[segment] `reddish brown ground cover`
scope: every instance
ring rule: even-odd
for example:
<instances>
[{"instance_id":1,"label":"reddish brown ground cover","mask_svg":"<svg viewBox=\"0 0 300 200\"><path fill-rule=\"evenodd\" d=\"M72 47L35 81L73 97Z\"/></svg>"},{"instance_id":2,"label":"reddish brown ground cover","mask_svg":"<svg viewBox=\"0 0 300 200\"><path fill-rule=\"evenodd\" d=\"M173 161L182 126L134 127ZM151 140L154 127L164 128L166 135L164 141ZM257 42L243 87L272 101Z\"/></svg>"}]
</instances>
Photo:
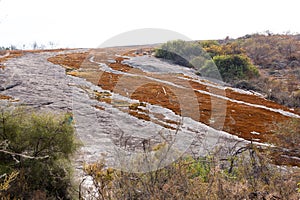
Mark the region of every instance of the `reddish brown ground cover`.
<instances>
[{"instance_id":1,"label":"reddish brown ground cover","mask_svg":"<svg viewBox=\"0 0 300 200\"><path fill-rule=\"evenodd\" d=\"M58 55L54 57L49 58L48 61L54 63L54 64L58 64L64 66L64 67L68 66L72 68L78 69L81 65L82 63L86 58L88 54L89 53L77 53L75 54L64 54Z\"/></svg>"}]
</instances>

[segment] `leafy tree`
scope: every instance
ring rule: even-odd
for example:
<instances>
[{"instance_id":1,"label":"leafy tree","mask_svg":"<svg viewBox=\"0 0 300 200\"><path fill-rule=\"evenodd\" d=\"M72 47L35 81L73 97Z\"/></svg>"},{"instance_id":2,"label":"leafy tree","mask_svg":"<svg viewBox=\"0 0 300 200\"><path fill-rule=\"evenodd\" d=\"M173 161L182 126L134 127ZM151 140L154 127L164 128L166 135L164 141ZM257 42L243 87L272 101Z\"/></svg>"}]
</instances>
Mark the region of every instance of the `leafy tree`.
<instances>
[{"instance_id":1,"label":"leafy tree","mask_svg":"<svg viewBox=\"0 0 300 200\"><path fill-rule=\"evenodd\" d=\"M67 166L69 158L75 151L78 145L74 138L74 129L69 121L71 114L59 114L31 111L18 108L14 109L2 108L0 114L0 167L0 174L10 173L16 171L20 174L16 179L17 184L12 184L10 188L6 191L0 191L0 196L10 195L10 197L19 198L33 198L34 193L37 191L44 193L49 198L62 198L67 199L68 195L67 191L70 185L70 171Z\"/></svg>"}]
</instances>

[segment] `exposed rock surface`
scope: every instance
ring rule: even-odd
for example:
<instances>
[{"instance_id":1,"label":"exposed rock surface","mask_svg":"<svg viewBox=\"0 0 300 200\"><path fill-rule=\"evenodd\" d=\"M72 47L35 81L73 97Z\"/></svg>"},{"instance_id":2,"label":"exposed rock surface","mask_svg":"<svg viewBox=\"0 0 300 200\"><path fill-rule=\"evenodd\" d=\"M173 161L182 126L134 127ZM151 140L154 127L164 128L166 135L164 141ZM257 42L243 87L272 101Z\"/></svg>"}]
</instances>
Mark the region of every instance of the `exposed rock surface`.
<instances>
[{"instance_id":1,"label":"exposed rock surface","mask_svg":"<svg viewBox=\"0 0 300 200\"><path fill-rule=\"evenodd\" d=\"M150 121L140 120L121 111L111 105L100 102L92 98L93 96L92 91L103 91L102 89L90 83L83 79L71 76L67 76L63 67L48 62L47 58L60 54L56 52L44 52L40 53L28 53L21 57L11 59L5 62L6 68L1 70L0 75L0 86L1 94L13 97L15 99L19 100L18 104L26 105L42 109L46 109L56 111L66 111L74 113L76 128L79 137L84 145L80 154L85 156L78 159L80 165L84 162L93 162L98 160L101 153L105 153L109 155L109 152L114 152L115 146L112 140L117 140L122 134L124 138L137 134L137 138L149 138L161 130L170 131ZM185 119L191 127L185 126L182 127L184 133L198 133L204 130L202 134L208 131L209 127L205 127L189 119ZM160 112L168 112L176 118L175 114L163 108L156 107L152 105L152 108ZM214 140L216 143L219 137L211 136L210 145ZM116 99L124 100L124 97L114 94ZM105 110L96 109L94 105L103 106ZM68 53L75 52L69 50L59 53ZM86 50L76 50L77 52ZM132 100L127 99L128 103ZM183 145L182 148L188 148ZM150 109L151 105L147 105Z\"/></svg>"}]
</instances>

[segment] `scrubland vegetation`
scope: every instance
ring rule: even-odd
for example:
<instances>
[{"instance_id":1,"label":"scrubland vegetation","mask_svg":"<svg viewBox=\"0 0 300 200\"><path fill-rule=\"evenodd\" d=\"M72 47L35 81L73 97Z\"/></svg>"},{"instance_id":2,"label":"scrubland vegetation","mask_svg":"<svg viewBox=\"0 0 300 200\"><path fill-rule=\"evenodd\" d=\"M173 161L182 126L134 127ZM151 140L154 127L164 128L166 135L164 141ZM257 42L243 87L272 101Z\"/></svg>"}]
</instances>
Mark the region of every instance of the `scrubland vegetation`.
<instances>
[{"instance_id":1,"label":"scrubland vegetation","mask_svg":"<svg viewBox=\"0 0 300 200\"><path fill-rule=\"evenodd\" d=\"M71 188L71 169L69 163L69 158L75 151L78 145L74 137L74 130L70 120L71 114L55 114L33 111L26 108L21 108L1 107L0 114L0 175L1 179L0 186L0 199L70 199L69 192Z\"/></svg>"},{"instance_id":2,"label":"scrubland vegetation","mask_svg":"<svg viewBox=\"0 0 300 200\"><path fill-rule=\"evenodd\" d=\"M261 77L247 82L258 90L266 94L268 99L275 101L280 104L299 109L300 105L300 35L274 35L270 34L266 35L258 34L253 35L249 35L241 38L236 41L244 49L254 64L258 66L260 71Z\"/></svg>"}]
</instances>

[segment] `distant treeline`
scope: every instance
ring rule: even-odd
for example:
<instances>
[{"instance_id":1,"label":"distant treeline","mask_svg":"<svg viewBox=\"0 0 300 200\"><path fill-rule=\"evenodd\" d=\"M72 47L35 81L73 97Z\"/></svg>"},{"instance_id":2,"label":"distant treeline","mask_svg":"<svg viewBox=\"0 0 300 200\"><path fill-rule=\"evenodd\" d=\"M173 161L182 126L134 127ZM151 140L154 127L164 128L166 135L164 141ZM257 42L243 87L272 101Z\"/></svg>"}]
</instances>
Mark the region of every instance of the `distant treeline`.
<instances>
[{"instance_id":1,"label":"distant treeline","mask_svg":"<svg viewBox=\"0 0 300 200\"><path fill-rule=\"evenodd\" d=\"M35 50L38 49L52 49L56 47L57 45L57 43L51 41L46 44L40 44L36 42L34 42L31 44L25 44L17 46L15 45L4 46L0 46L0 50L14 50L31 49Z\"/></svg>"}]
</instances>

